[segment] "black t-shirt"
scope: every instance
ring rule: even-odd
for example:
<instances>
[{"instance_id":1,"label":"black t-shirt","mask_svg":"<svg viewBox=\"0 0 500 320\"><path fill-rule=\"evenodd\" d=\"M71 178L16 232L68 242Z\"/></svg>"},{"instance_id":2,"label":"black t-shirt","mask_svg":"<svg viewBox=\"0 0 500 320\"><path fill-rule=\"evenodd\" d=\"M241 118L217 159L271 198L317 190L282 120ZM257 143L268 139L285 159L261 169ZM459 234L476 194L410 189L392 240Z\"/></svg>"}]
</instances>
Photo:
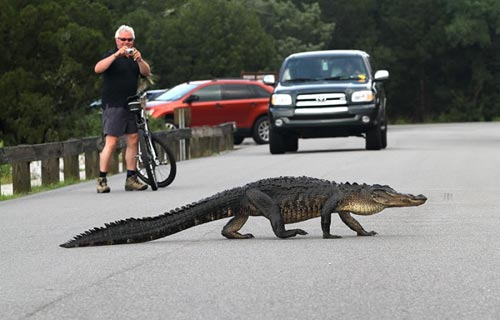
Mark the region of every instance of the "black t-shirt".
<instances>
[{"instance_id":1,"label":"black t-shirt","mask_svg":"<svg viewBox=\"0 0 500 320\"><path fill-rule=\"evenodd\" d=\"M127 57L123 56L116 59L103 74L103 83L102 100L103 106L118 107L125 107L127 103L127 98L133 96L137 93L138 83L140 72L138 64L132 57ZM103 56L103 58L107 57L115 53L117 49L106 52Z\"/></svg>"}]
</instances>

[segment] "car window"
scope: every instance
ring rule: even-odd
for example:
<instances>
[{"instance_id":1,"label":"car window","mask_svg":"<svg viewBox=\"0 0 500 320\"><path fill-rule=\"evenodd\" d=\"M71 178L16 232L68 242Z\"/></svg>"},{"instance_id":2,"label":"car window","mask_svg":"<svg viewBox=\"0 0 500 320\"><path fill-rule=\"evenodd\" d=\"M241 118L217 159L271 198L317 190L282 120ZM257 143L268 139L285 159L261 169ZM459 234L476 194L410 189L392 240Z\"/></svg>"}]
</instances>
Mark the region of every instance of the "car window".
<instances>
[{"instance_id":1,"label":"car window","mask_svg":"<svg viewBox=\"0 0 500 320\"><path fill-rule=\"evenodd\" d=\"M198 102L222 100L221 99L221 86L219 85L211 85L204 87L194 92L193 94L198 96L199 98Z\"/></svg>"},{"instance_id":2,"label":"car window","mask_svg":"<svg viewBox=\"0 0 500 320\"><path fill-rule=\"evenodd\" d=\"M155 100L158 101L173 101L177 100L181 98L186 94L200 84L192 83L184 83L179 85L178 85L157 97Z\"/></svg>"},{"instance_id":3,"label":"car window","mask_svg":"<svg viewBox=\"0 0 500 320\"><path fill-rule=\"evenodd\" d=\"M255 98L269 98L271 94L270 92L260 86L256 85L251 85L249 86L252 90Z\"/></svg>"},{"instance_id":4,"label":"car window","mask_svg":"<svg viewBox=\"0 0 500 320\"><path fill-rule=\"evenodd\" d=\"M224 100L247 99L252 98L253 94L251 90L248 85L244 84L226 84L222 86L223 90L223 100Z\"/></svg>"}]
</instances>

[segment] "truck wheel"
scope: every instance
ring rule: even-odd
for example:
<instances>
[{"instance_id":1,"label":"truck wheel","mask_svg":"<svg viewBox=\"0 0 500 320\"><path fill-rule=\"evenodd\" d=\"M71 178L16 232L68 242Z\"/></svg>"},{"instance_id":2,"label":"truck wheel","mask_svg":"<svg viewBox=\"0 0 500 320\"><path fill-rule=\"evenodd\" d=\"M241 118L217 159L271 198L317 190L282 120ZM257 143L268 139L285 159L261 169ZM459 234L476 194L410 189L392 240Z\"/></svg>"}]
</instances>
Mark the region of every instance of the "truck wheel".
<instances>
[{"instance_id":1,"label":"truck wheel","mask_svg":"<svg viewBox=\"0 0 500 320\"><path fill-rule=\"evenodd\" d=\"M285 153L285 145L283 137L283 135L270 128L269 133L269 145L270 153L273 154L281 154Z\"/></svg>"},{"instance_id":2,"label":"truck wheel","mask_svg":"<svg viewBox=\"0 0 500 320\"><path fill-rule=\"evenodd\" d=\"M267 116L263 116L263 117L258 118L254 124L253 129L253 137L254 141L258 144L264 144L269 143L269 121Z\"/></svg>"},{"instance_id":3,"label":"truck wheel","mask_svg":"<svg viewBox=\"0 0 500 320\"><path fill-rule=\"evenodd\" d=\"M382 125L381 132L381 145L382 149L385 149L387 146L387 122L386 122Z\"/></svg>"},{"instance_id":4,"label":"truck wheel","mask_svg":"<svg viewBox=\"0 0 500 320\"><path fill-rule=\"evenodd\" d=\"M292 152L296 152L298 149L298 137L294 136L290 136L285 138L285 147L286 151Z\"/></svg>"},{"instance_id":5,"label":"truck wheel","mask_svg":"<svg viewBox=\"0 0 500 320\"><path fill-rule=\"evenodd\" d=\"M377 125L370 129L366 132L366 150L380 150L382 147L382 132L380 122Z\"/></svg>"}]
</instances>

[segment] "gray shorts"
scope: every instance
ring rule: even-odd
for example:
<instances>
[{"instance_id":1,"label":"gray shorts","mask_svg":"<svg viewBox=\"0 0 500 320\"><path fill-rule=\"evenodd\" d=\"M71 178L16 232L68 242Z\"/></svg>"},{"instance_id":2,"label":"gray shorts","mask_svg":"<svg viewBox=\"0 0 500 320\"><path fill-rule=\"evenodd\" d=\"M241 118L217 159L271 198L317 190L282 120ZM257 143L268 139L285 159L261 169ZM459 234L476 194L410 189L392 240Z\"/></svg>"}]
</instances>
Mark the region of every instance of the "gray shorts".
<instances>
[{"instance_id":1,"label":"gray shorts","mask_svg":"<svg viewBox=\"0 0 500 320\"><path fill-rule=\"evenodd\" d=\"M103 131L104 135L116 136L118 137L127 134L138 133L138 128L136 122L136 115L128 109L121 107L106 107L103 111Z\"/></svg>"}]
</instances>

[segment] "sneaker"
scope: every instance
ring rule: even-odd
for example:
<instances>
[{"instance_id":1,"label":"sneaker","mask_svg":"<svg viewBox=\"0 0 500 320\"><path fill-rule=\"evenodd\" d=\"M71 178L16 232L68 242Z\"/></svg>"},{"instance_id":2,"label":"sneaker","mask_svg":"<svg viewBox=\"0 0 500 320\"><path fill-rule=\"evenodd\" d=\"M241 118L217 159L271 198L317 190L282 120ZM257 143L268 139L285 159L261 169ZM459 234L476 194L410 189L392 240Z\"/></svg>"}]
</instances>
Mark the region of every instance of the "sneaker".
<instances>
[{"instance_id":1,"label":"sneaker","mask_svg":"<svg viewBox=\"0 0 500 320\"><path fill-rule=\"evenodd\" d=\"M107 179L104 177L99 177L97 181L97 193L108 193L110 192L110 188L107 185Z\"/></svg>"},{"instance_id":2,"label":"sneaker","mask_svg":"<svg viewBox=\"0 0 500 320\"><path fill-rule=\"evenodd\" d=\"M138 179L136 175L132 175L134 176L127 177L125 185L125 191L141 191L146 189L149 187L145 184L141 183Z\"/></svg>"}]
</instances>

